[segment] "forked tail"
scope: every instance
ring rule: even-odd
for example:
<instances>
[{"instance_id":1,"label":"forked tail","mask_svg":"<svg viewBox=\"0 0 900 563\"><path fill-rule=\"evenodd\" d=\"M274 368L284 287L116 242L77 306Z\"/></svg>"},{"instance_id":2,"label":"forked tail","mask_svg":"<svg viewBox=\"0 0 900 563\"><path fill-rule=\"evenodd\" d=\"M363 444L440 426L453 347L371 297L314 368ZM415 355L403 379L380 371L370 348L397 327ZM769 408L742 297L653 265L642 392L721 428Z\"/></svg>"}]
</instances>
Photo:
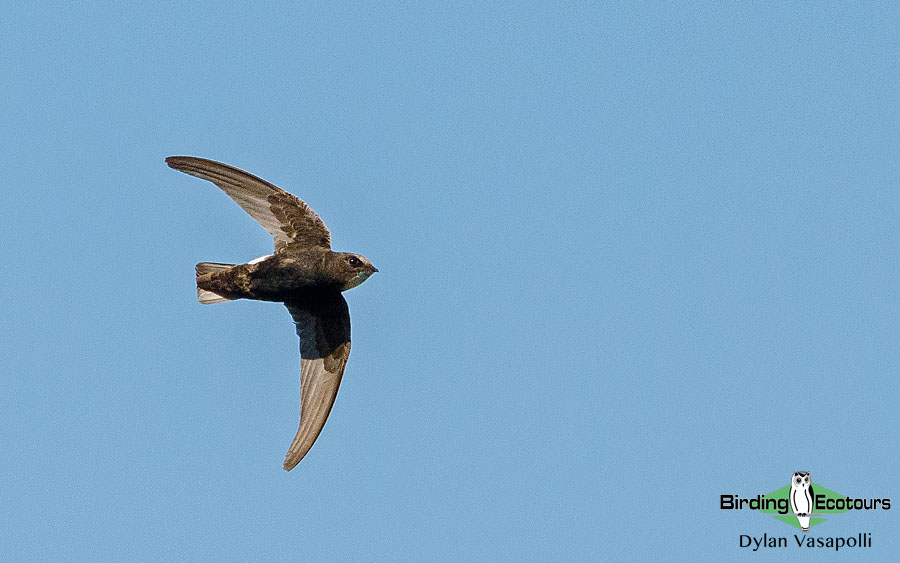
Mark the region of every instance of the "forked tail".
<instances>
[{"instance_id":1,"label":"forked tail","mask_svg":"<svg viewBox=\"0 0 900 563\"><path fill-rule=\"evenodd\" d=\"M197 264L195 268L197 281L198 285L197 290L198 301L202 304L212 304L231 300L218 294L201 288L199 284L201 276L230 269L235 264L227 264L202 262Z\"/></svg>"}]
</instances>

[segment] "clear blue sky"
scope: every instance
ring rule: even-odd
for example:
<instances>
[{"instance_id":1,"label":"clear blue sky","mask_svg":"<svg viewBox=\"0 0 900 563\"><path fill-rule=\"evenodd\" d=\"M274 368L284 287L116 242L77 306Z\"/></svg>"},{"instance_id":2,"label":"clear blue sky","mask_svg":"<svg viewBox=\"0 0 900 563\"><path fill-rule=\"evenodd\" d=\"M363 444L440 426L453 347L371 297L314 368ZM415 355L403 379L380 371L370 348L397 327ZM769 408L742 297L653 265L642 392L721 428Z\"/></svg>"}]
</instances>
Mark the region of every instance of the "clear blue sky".
<instances>
[{"instance_id":1,"label":"clear blue sky","mask_svg":"<svg viewBox=\"0 0 900 563\"><path fill-rule=\"evenodd\" d=\"M900 9L884 4L813 3L798 9L763 3L564 5L468 3L314 7L288 3L131 5L93 3L88 7L13 2L0 20L0 129L3 137L0 228L4 320L0 325L0 558L4 561L567 561L888 560L900 552L897 415L900 344ZM353 351L332 416L309 456L290 474L280 464L297 425L298 343L287 310L276 304L244 301L204 307L196 302L193 267L199 261L241 262L271 252L271 238L216 187L168 169L162 159L173 154L204 156L249 170L304 198L331 228L335 249L363 253L381 272L346 295L353 320ZM795 530L761 513L718 510L719 494L753 496L785 486L796 469L836 492L863 498L894 497L893 511L844 514L812 529L818 537L873 533L872 549L839 552L791 549L752 554L738 547L739 534L789 535Z\"/></svg>"}]
</instances>

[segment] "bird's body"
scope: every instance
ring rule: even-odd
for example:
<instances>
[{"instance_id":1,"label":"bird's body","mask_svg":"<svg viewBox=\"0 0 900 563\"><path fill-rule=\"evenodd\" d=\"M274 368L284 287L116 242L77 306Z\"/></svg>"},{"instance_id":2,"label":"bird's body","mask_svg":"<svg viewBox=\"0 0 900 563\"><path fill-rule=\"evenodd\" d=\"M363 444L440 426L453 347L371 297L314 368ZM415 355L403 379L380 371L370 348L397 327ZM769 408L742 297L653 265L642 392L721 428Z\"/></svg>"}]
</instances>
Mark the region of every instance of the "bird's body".
<instances>
[{"instance_id":1,"label":"bird's body","mask_svg":"<svg viewBox=\"0 0 900 563\"><path fill-rule=\"evenodd\" d=\"M242 298L267 301L286 302L311 289L333 289L337 291L344 291L362 283L371 273L363 271L361 276L352 271L348 277L343 266L346 262L344 253L337 253L320 249L299 249L284 252L244 264L231 265L226 269L200 269L197 273L197 287L230 300Z\"/></svg>"},{"instance_id":2,"label":"bird's body","mask_svg":"<svg viewBox=\"0 0 900 563\"><path fill-rule=\"evenodd\" d=\"M170 167L210 181L218 186L275 237L275 253L243 264L200 263L196 265L197 296L201 303L210 304L239 299L284 302L291 314L300 338L301 366L301 402L300 425L284 461L284 468L289 471L306 455L325 424L338 390L350 350L350 320L347 305L341 293L362 283L377 270L366 258L358 254L335 252L330 249L330 233L320 218L300 199L255 176L230 166L205 159L178 156L165 159Z\"/></svg>"}]
</instances>

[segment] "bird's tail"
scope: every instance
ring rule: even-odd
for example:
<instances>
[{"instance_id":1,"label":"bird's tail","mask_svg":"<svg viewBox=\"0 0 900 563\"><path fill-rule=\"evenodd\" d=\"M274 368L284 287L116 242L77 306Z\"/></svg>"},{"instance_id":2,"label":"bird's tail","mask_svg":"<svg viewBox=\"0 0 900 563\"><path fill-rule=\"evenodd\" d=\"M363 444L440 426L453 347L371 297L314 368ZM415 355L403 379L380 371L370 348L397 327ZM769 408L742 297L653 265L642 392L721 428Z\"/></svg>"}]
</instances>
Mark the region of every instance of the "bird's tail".
<instances>
[{"instance_id":1,"label":"bird's tail","mask_svg":"<svg viewBox=\"0 0 900 563\"><path fill-rule=\"evenodd\" d=\"M197 281L198 285L197 290L198 299L201 304L212 304L231 300L214 292L203 289L199 286L201 276L230 269L235 264L227 264L202 262L197 264L195 268Z\"/></svg>"}]
</instances>

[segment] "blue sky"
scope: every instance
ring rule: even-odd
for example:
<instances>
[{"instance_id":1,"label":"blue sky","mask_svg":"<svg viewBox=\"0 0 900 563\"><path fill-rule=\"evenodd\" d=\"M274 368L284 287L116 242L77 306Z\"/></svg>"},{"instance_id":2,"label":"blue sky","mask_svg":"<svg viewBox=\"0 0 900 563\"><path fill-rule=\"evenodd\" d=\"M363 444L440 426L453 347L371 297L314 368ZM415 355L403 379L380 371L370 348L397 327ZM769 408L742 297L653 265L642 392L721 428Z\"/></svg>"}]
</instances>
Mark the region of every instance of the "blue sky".
<instances>
[{"instance_id":1,"label":"blue sky","mask_svg":"<svg viewBox=\"0 0 900 563\"><path fill-rule=\"evenodd\" d=\"M0 326L0 559L7 561L727 561L747 558L738 535L790 535L794 529L756 512L718 510L719 494L753 496L783 487L795 470L811 470L813 481L851 497L900 499L897 436L900 357L900 34L900 10L887 4L782 6L774 3L559 5L474 3L389 5L262 3L145 5L12 3L0 21L0 119L4 204L0 210L5 320ZM199 261L243 262L272 251L270 236L214 186L167 169L162 159L175 153L208 157L246 169L304 198L330 226L335 249L364 253L381 271L347 296L353 321L353 351L332 416L308 457L290 474L280 464L297 426L298 342L286 310L275 303L239 302L203 307L196 302L193 267ZM752 554L757 560L886 560L899 550L897 510L842 514L812 529L814 536L874 535L867 550L774 550Z\"/></svg>"}]
</instances>

